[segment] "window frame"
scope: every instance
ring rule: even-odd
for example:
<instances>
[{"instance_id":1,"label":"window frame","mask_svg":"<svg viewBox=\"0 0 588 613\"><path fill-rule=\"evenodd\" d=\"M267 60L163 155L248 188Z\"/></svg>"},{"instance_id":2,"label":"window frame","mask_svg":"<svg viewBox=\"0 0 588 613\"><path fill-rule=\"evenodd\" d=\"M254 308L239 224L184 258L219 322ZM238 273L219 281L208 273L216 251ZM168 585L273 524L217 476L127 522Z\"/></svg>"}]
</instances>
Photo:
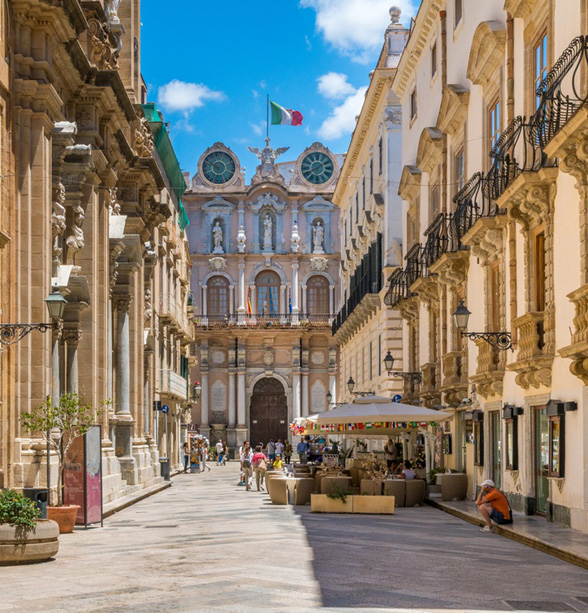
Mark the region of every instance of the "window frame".
<instances>
[{"instance_id":1,"label":"window frame","mask_svg":"<svg viewBox=\"0 0 588 613\"><path fill-rule=\"evenodd\" d=\"M456 194L464 187L465 183L465 149L462 145L456 151L454 155L454 174L455 192ZM458 160L460 161L458 165Z\"/></svg>"},{"instance_id":2,"label":"window frame","mask_svg":"<svg viewBox=\"0 0 588 613\"><path fill-rule=\"evenodd\" d=\"M230 298L229 294L230 290L230 282L224 277L220 275L215 275L206 281L207 290L206 295L207 317L225 317L228 312L229 314ZM218 308L213 308L214 305Z\"/></svg>"},{"instance_id":3,"label":"window frame","mask_svg":"<svg viewBox=\"0 0 588 613\"><path fill-rule=\"evenodd\" d=\"M409 104L409 110L410 118L411 122L415 120L417 116L417 90L416 85L410 93Z\"/></svg>"},{"instance_id":4,"label":"window frame","mask_svg":"<svg viewBox=\"0 0 588 613\"><path fill-rule=\"evenodd\" d=\"M454 29L455 31L463 21L464 17L464 4L463 0L454 0ZM459 6L459 11L458 9Z\"/></svg>"},{"instance_id":5,"label":"window frame","mask_svg":"<svg viewBox=\"0 0 588 613\"><path fill-rule=\"evenodd\" d=\"M549 477L554 478L564 478L565 474L565 414L559 414L561 415L549 416L549 425L548 429L549 435ZM555 424L558 424L559 434L558 441L560 445L556 453L554 449L554 432ZM557 468L554 468L554 458L557 454Z\"/></svg>"},{"instance_id":6,"label":"window frame","mask_svg":"<svg viewBox=\"0 0 588 613\"><path fill-rule=\"evenodd\" d=\"M509 471L518 471L518 420L516 416L505 419L505 469ZM510 445L509 430L512 430L512 449Z\"/></svg>"},{"instance_id":7,"label":"window frame","mask_svg":"<svg viewBox=\"0 0 588 613\"><path fill-rule=\"evenodd\" d=\"M437 75L438 70L437 66L438 62L437 55L437 41L435 41L431 47L431 80L433 80Z\"/></svg>"},{"instance_id":8,"label":"window frame","mask_svg":"<svg viewBox=\"0 0 588 613\"><path fill-rule=\"evenodd\" d=\"M484 466L484 425L483 414L479 420L473 421L474 453L474 466Z\"/></svg>"},{"instance_id":9,"label":"window frame","mask_svg":"<svg viewBox=\"0 0 588 613\"><path fill-rule=\"evenodd\" d=\"M501 104L499 98L495 98L492 103L488 105L488 150L491 152L497 144L501 134Z\"/></svg>"},{"instance_id":10,"label":"window frame","mask_svg":"<svg viewBox=\"0 0 588 613\"><path fill-rule=\"evenodd\" d=\"M532 97L535 101L534 106L534 110L538 109L541 99L536 94L537 89L549 71L549 41L547 29L543 28L539 36L536 37L532 46L532 56L533 70L532 74L533 84L533 88ZM540 57L543 63L538 67L538 54L540 51Z\"/></svg>"},{"instance_id":11,"label":"window frame","mask_svg":"<svg viewBox=\"0 0 588 613\"><path fill-rule=\"evenodd\" d=\"M545 234L545 226L543 224L533 232L532 238L533 268L533 296L535 312L544 312L546 308L546 286L547 276L546 263Z\"/></svg>"},{"instance_id":12,"label":"window frame","mask_svg":"<svg viewBox=\"0 0 588 613\"><path fill-rule=\"evenodd\" d=\"M307 303L306 307L308 315L330 315L330 289L328 279L321 275L314 274L307 280ZM317 306L324 307L324 310L314 308ZM312 286L316 283L318 283L316 287Z\"/></svg>"}]
</instances>

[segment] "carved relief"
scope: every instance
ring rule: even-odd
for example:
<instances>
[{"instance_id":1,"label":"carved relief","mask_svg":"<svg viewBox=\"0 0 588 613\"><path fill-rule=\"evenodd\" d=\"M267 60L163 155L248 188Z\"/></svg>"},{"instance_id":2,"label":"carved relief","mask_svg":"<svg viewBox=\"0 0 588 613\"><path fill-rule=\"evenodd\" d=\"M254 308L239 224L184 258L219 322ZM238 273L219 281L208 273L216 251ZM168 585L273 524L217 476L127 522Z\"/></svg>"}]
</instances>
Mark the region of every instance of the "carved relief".
<instances>
[{"instance_id":1,"label":"carved relief","mask_svg":"<svg viewBox=\"0 0 588 613\"><path fill-rule=\"evenodd\" d=\"M327 258L323 257L312 257L310 260L310 270L317 272L322 272L328 270L328 262Z\"/></svg>"},{"instance_id":2,"label":"carved relief","mask_svg":"<svg viewBox=\"0 0 588 613\"><path fill-rule=\"evenodd\" d=\"M213 257L209 259L209 267L212 271L217 272L222 272L226 271L227 267L227 261L224 257L216 256L218 257Z\"/></svg>"},{"instance_id":3,"label":"carved relief","mask_svg":"<svg viewBox=\"0 0 588 613\"><path fill-rule=\"evenodd\" d=\"M139 157L146 158L151 157L154 146L153 136L150 129L149 124L146 118L141 118L139 127L134 131L134 146Z\"/></svg>"}]
</instances>

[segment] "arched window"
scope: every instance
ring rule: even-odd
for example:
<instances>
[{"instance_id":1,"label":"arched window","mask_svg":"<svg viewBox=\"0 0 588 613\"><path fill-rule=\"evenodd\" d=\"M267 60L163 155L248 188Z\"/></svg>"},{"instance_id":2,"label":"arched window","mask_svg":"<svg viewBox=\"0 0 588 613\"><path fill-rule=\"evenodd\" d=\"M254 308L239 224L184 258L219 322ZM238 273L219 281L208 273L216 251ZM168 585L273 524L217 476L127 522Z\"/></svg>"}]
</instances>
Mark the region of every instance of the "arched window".
<instances>
[{"instance_id":1,"label":"arched window","mask_svg":"<svg viewBox=\"0 0 588 613\"><path fill-rule=\"evenodd\" d=\"M276 317L280 312L279 296L280 278L275 272L269 271L264 271L257 276L256 281L257 307L257 314L269 317Z\"/></svg>"},{"instance_id":2,"label":"arched window","mask_svg":"<svg viewBox=\"0 0 588 613\"><path fill-rule=\"evenodd\" d=\"M220 276L216 276L209 279L207 285L207 312L210 317L225 317L229 312L229 281L224 277Z\"/></svg>"},{"instance_id":3,"label":"arched window","mask_svg":"<svg viewBox=\"0 0 588 613\"><path fill-rule=\"evenodd\" d=\"M312 315L329 315L330 306L329 293L329 282L324 276L314 276L309 279L307 284L308 294L308 313Z\"/></svg>"}]
</instances>

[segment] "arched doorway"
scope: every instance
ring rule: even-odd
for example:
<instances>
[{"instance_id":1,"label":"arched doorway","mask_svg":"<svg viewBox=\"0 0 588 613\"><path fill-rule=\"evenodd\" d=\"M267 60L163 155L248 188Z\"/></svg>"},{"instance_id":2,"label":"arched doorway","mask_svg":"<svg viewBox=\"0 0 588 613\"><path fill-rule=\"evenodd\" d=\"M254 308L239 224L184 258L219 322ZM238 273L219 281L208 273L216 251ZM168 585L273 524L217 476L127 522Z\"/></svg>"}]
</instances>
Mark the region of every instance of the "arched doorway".
<instances>
[{"instance_id":1,"label":"arched doorway","mask_svg":"<svg viewBox=\"0 0 588 613\"><path fill-rule=\"evenodd\" d=\"M265 377L255 384L251 397L250 408L250 440L252 447L262 441L265 445L271 438L275 441L280 438L284 441L288 436L288 412L287 401L283 386L277 379Z\"/></svg>"}]
</instances>

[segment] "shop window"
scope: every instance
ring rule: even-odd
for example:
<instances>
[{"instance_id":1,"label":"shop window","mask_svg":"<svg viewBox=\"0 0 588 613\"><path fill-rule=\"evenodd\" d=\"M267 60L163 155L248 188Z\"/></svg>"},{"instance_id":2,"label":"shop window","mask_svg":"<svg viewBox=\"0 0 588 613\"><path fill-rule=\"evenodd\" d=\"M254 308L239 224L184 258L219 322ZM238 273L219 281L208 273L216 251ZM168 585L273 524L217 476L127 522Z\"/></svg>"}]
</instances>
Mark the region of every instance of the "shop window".
<instances>
[{"instance_id":1,"label":"shop window","mask_svg":"<svg viewBox=\"0 0 588 613\"><path fill-rule=\"evenodd\" d=\"M548 71L547 66L547 33L543 34L535 45L533 50L534 72L534 91L535 93L546 76ZM538 108L540 101L540 97L535 95L535 108Z\"/></svg>"},{"instance_id":2,"label":"shop window","mask_svg":"<svg viewBox=\"0 0 588 613\"><path fill-rule=\"evenodd\" d=\"M209 316L214 317L225 317L229 312L229 281L224 277L217 276L210 278L207 284L207 311Z\"/></svg>"},{"instance_id":3,"label":"shop window","mask_svg":"<svg viewBox=\"0 0 588 613\"><path fill-rule=\"evenodd\" d=\"M484 466L484 428L483 413L480 411L474 411L473 426L474 448L474 464L477 466Z\"/></svg>"},{"instance_id":4,"label":"shop window","mask_svg":"<svg viewBox=\"0 0 588 613\"><path fill-rule=\"evenodd\" d=\"M505 420L506 447L505 452L506 470L513 471L518 470L518 421L516 417L513 417Z\"/></svg>"},{"instance_id":5,"label":"shop window","mask_svg":"<svg viewBox=\"0 0 588 613\"><path fill-rule=\"evenodd\" d=\"M556 478L564 478L564 456L565 452L564 439L564 415L558 415L549 417L549 476Z\"/></svg>"}]
</instances>

